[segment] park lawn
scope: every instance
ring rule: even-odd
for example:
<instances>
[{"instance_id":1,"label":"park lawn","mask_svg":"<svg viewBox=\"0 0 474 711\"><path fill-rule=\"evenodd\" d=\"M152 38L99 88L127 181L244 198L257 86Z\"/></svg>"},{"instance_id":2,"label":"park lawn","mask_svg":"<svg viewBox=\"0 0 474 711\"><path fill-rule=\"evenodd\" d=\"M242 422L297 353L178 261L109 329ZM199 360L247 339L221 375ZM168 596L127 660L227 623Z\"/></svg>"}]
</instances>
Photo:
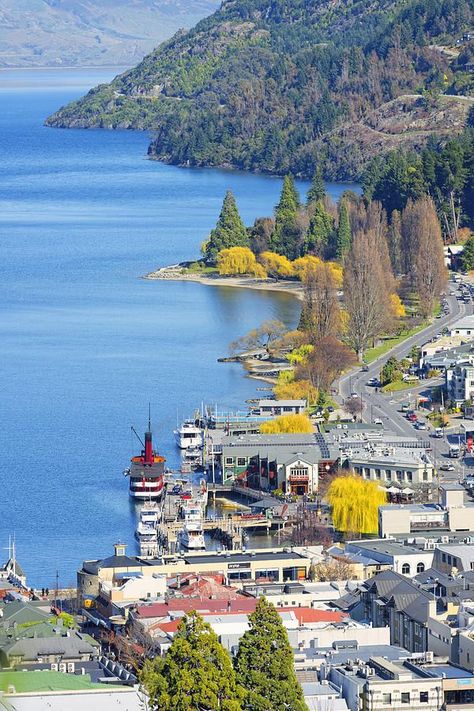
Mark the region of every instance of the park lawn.
<instances>
[{"instance_id":1,"label":"park lawn","mask_svg":"<svg viewBox=\"0 0 474 711\"><path fill-rule=\"evenodd\" d=\"M418 379L410 382L402 381L397 381L390 383L386 385L382 388L382 392L394 392L406 390L413 388L418 386L420 381Z\"/></svg>"},{"instance_id":2,"label":"park lawn","mask_svg":"<svg viewBox=\"0 0 474 711\"><path fill-rule=\"evenodd\" d=\"M197 261L190 264L187 268L183 268L183 273L190 272L188 273L207 275L218 274L218 270L216 267L206 266L202 261Z\"/></svg>"},{"instance_id":3,"label":"park lawn","mask_svg":"<svg viewBox=\"0 0 474 711\"><path fill-rule=\"evenodd\" d=\"M364 357L364 361L369 364L371 363L386 353L394 347L402 343L409 338L423 330L428 325L424 323L412 329L404 331L398 336L385 338L382 343L366 351Z\"/></svg>"}]
</instances>

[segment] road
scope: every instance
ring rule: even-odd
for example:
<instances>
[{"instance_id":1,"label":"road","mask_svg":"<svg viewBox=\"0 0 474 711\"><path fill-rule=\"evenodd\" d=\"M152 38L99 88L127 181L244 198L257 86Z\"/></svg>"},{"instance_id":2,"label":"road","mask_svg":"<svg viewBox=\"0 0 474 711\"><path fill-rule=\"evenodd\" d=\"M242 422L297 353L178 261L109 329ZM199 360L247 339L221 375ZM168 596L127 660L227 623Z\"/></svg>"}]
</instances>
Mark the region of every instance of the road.
<instances>
[{"instance_id":1,"label":"road","mask_svg":"<svg viewBox=\"0 0 474 711\"><path fill-rule=\"evenodd\" d=\"M433 384L439 384L430 381L409 390L387 394L383 394L367 384L370 379L379 377L381 368L390 357L394 356L398 359L406 357L413 346L420 346L432 339L435 335L464 316L473 313L472 301L467 304L457 300L455 296L447 296L449 307L449 314L435 320L426 328L393 348L370 364L367 371L363 372L360 367L343 376L339 381L339 401L342 402L353 393L359 394L364 403L363 420L367 422L372 422L376 419L381 419L385 429L397 435L426 440L429 432L415 429L399 410L401 402L409 400L409 395L418 390L423 390ZM433 458L436 464L442 462L448 451L448 436L440 440L433 439L432 444ZM460 462L453 473L446 473L446 478L459 478ZM450 281L446 293L456 288Z\"/></svg>"}]
</instances>

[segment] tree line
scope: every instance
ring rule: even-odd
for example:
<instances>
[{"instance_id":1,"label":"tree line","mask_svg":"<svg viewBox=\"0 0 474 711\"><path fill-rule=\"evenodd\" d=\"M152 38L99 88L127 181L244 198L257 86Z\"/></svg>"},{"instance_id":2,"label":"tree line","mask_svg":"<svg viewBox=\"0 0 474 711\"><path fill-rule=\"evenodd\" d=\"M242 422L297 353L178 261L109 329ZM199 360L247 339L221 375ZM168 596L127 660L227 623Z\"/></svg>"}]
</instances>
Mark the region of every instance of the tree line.
<instances>
[{"instance_id":1,"label":"tree line","mask_svg":"<svg viewBox=\"0 0 474 711\"><path fill-rule=\"evenodd\" d=\"M302 691L294 670L293 654L286 631L275 607L263 597L258 600L255 611L248 616L249 628L240 639L236 655L232 658L220 643L216 634L197 612L192 612L185 615L180 622L172 643L165 656L146 660L140 675L141 682L148 695L151 709L160 711L307 711Z\"/></svg>"}]
</instances>

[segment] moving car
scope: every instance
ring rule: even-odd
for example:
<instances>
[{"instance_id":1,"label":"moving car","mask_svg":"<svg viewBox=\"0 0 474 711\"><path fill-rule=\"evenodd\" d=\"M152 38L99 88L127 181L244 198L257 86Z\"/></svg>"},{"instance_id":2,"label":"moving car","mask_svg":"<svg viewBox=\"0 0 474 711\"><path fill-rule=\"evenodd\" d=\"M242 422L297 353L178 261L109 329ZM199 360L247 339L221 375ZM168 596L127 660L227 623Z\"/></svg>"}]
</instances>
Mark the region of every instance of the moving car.
<instances>
[{"instance_id":1,"label":"moving car","mask_svg":"<svg viewBox=\"0 0 474 711\"><path fill-rule=\"evenodd\" d=\"M440 470L445 471L454 471L455 469L455 467L451 464L447 463L443 463L439 468Z\"/></svg>"}]
</instances>

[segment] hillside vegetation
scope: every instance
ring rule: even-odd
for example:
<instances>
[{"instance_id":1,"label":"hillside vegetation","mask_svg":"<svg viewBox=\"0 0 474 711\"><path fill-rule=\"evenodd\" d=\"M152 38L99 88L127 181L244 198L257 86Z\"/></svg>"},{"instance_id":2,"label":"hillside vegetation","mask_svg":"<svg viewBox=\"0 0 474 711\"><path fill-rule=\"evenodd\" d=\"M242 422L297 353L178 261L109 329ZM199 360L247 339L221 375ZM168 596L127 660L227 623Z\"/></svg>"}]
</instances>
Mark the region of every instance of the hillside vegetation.
<instances>
[{"instance_id":1,"label":"hillside vegetation","mask_svg":"<svg viewBox=\"0 0 474 711\"><path fill-rule=\"evenodd\" d=\"M281 0L225 0L219 10L188 32L181 32L149 54L136 68L91 91L86 97L57 112L48 121L49 125L58 126L149 129L155 133L149 154L159 159L185 165L231 166L243 169L310 176L318 162L326 161L325 173L342 177L359 177L367 159L371 157L369 132L374 131L385 137L416 129L415 144L422 143L426 135L445 129L446 113L437 108L439 93L471 95L474 83L469 67L474 50L461 36L474 26L474 0ZM451 132L462 128L470 99L451 100L457 118L448 125ZM400 114L400 104L392 100L405 96L407 123L392 120ZM393 141L379 140L380 150L393 149ZM346 158L356 145L358 154ZM419 94L421 104L409 96Z\"/></svg>"}]
</instances>

